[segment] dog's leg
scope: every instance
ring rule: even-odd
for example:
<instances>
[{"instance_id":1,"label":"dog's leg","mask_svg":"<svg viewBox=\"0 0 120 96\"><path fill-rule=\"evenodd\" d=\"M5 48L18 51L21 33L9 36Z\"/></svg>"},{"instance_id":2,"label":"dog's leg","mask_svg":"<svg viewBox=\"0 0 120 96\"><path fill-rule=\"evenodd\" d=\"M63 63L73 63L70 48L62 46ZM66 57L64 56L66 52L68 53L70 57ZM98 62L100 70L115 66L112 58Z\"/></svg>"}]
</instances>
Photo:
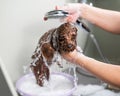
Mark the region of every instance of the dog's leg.
<instances>
[{"instance_id":1,"label":"dog's leg","mask_svg":"<svg viewBox=\"0 0 120 96\"><path fill-rule=\"evenodd\" d=\"M55 50L53 49L50 43L44 43L43 45L42 43L41 50L43 58L44 59L46 60L45 63L48 63L46 64L51 65L53 57L54 57Z\"/></svg>"}]
</instances>

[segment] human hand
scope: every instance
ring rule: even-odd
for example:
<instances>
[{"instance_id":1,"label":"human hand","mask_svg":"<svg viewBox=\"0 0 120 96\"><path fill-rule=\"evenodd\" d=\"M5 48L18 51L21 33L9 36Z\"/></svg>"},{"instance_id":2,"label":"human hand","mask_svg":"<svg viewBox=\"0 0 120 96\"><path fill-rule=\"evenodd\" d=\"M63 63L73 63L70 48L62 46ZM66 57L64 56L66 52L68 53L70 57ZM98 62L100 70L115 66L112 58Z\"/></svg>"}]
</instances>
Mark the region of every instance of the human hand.
<instances>
[{"instance_id":1,"label":"human hand","mask_svg":"<svg viewBox=\"0 0 120 96\"><path fill-rule=\"evenodd\" d=\"M81 11L80 13L80 8L81 4L79 3L71 3L67 4L61 7L60 6L56 6L56 10L63 10L69 13L69 14L65 19L64 17L63 21L72 22L72 23L76 22L76 20L80 17Z\"/></svg>"},{"instance_id":2,"label":"human hand","mask_svg":"<svg viewBox=\"0 0 120 96\"><path fill-rule=\"evenodd\" d=\"M63 58L72 63L77 64L77 60L78 60L80 55L81 55L83 51L82 50L78 45L77 47L74 51L67 53L69 52L65 52L61 54L63 57Z\"/></svg>"}]
</instances>

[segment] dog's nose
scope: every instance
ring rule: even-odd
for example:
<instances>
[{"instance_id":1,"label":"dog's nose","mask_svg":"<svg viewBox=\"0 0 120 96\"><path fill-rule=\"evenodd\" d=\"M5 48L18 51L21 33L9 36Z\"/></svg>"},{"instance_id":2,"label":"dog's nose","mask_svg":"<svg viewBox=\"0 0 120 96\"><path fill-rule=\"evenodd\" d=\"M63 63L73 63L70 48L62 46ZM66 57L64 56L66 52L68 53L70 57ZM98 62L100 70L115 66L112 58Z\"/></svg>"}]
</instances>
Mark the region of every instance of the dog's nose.
<instances>
[{"instance_id":1,"label":"dog's nose","mask_svg":"<svg viewBox=\"0 0 120 96\"><path fill-rule=\"evenodd\" d=\"M73 45L72 44L68 44L68 48L71 48Z\"/></svg>"}]
</instances>

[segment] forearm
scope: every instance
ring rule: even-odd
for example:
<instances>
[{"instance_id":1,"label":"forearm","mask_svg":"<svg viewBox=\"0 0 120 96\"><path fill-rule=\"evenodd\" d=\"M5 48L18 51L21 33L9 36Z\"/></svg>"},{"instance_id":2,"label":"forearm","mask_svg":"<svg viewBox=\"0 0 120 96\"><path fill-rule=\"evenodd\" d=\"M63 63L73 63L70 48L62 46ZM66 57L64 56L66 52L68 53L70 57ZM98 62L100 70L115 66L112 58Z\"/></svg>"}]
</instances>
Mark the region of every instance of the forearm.
<instances>
[{"instance_id":1,"label":"forearm","mask_svg":"<svg viewBox=\"0 0 120 96\"><path fill-rule=\"evenodd\" d=\"M83 55L79 55L78 57L77 55L76 62L76 63L86 69L90 72L97 76L99 78L100 78L106 82L116 86L120 87L120 75L119 77L120 71L120 66L109 64L104 63L91 58L87 57Z\"/></svg>"},{"instance_id":2,"label":"forearm","mask_svg":"<svg viewBox=\"0 0 120 96\"><path fill-rule=\"evenodd\" d=\"M80 6L81 16L83 18L100 27L104 29L105 30L115 33L120 33L120 26L119 28L120 22L120 12L107 10L99 8L93 7L90 6L85 4L81 4Z\"/></svg>"}]
</instances>

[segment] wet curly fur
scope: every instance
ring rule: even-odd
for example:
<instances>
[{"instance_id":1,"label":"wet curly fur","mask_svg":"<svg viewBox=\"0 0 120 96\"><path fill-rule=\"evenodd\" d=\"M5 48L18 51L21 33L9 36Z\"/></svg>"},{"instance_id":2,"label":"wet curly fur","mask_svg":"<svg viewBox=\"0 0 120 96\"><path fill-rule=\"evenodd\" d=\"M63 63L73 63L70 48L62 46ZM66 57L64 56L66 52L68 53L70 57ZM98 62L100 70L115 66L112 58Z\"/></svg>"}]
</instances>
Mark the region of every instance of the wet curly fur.
<instances>
[{"instance_id":1,"label":"wet curly fur","mask_svg":"<svg viewBox=\"0 0 120 96\"><path fill-rule=\"evenodd\" d=\"M73 51L76 47L77 43L76 44L77 29L73 24L67 23L65 23L61 25L57 28L52 29L47 32L44 34L43 35L40 39L38 43L38 45L33 55L32 56L33 61L30 66L36 78L37 84L40 84L38 85L43 86L45 78L47 80L49 80L49 76L50 74L48 66L50 66L52 64L52 60L56 51L58 51L60 53L65 52L69 52Z\"/></svg>"}]
</instances>

